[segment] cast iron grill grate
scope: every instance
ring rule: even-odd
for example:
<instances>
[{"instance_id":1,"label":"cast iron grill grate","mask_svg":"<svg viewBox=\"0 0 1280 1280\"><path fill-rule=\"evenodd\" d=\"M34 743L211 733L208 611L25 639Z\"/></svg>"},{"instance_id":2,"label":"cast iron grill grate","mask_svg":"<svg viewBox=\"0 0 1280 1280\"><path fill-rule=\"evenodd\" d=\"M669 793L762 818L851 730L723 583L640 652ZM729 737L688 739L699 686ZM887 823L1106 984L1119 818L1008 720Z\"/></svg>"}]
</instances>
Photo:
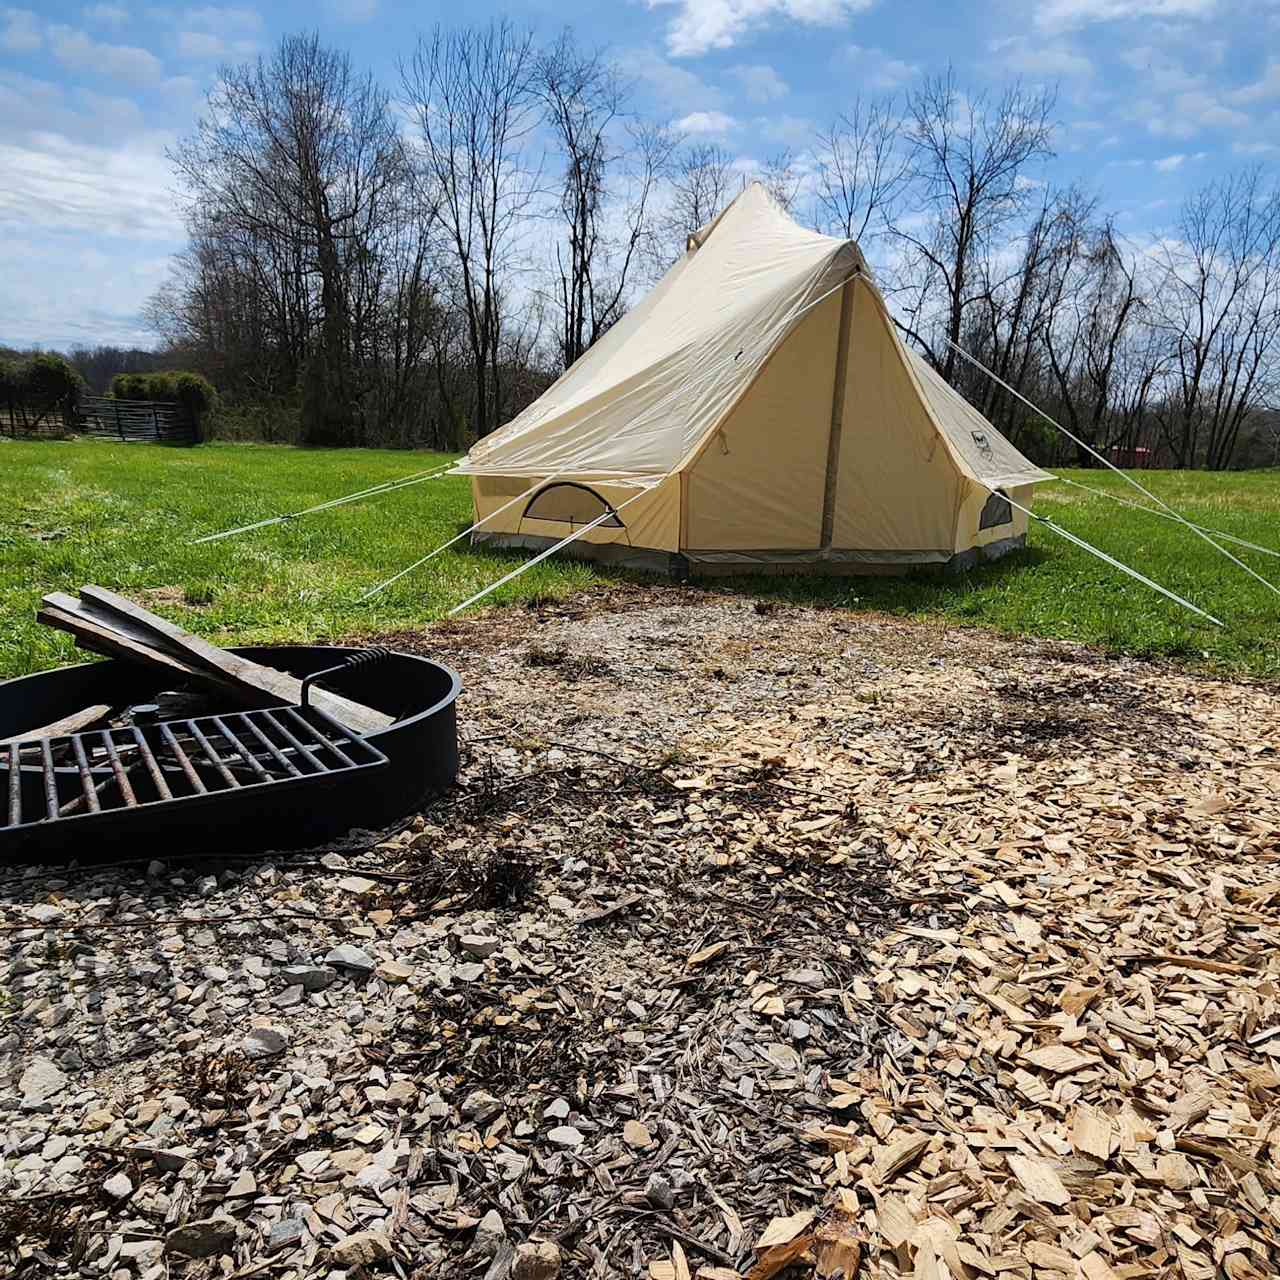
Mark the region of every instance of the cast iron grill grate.
<instances>
[{"instance_id":1,"label":"cast iron grill grate","mask_svg":"<svg viewBox=\"0 0 1280 1280\"><path fill-rule=\"evenodd\" d=\"M61 823L88 824L118 812L186 807L194 810L225 794L316 787L334 776L387 766L387 758L381 751L312 705L269 708L92 731L50 739L11 742L0 748L0 777L4 777L4 792L0 796L0 835Z\"/></svg>"}]
</instances>

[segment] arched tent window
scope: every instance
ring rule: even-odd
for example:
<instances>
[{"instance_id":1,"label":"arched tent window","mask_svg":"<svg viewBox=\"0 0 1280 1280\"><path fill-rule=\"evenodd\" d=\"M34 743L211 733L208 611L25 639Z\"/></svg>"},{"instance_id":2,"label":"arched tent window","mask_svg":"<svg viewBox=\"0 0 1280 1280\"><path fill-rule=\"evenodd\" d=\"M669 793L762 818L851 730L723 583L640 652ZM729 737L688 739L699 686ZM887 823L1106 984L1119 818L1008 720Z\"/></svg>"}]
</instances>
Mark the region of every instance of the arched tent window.
<instances>
[{"instance_id":1,"label":"arched tent window","mask_svg":"<svg viewBox=\"0 0 1280 1280\"><path fill-rule=\"evenodd\" d=\"M1013 518L1011 505L1007 498L1001 491L997 490L991 494L984 506L980 516L979 529L984 530L1002 525L1011 523Z\"/></svg>"},{"instance_id":2,"label":"arched tent window","mask_svg":"<svg viewBox=\"0 0 1280 1280\"><path fill-rule=\"evenodd\" d=\"M523 518L560 522L572 525L587 524L607 514L600 527L607 528L621 528L625 527L613 506L588 486L573 482L558 482L547 486L536 493L524 507Z\"/></svg>"}]
</instances>

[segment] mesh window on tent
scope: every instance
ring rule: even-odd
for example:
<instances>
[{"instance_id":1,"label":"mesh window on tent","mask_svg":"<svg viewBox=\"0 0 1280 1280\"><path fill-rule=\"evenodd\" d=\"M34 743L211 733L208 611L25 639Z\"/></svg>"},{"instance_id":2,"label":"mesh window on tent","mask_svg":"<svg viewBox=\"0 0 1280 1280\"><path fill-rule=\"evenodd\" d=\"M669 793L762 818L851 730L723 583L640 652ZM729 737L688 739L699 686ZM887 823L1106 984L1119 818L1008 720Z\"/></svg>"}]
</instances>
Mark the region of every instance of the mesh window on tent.
<instances>
[{"instance_id":1,"label":"mesh window on tent","mask_svg":"<svg viewBox=\"0 0 1280 1280\"><path fill-rule=\"evenodd\" d=\"M588 486L573 482L559 482L543 488L526 505L523 512L524 518L565 523L571 525L583 525L607 514L600 527L607 528L624 528L623 523L611 504Z\"/></svg>"},{"instance_id":2,"label":"mesh window on tent","mask_svg":"<svg viewBox=\"0 0 1280 1280\"><path fill-rule=\"evenodd\" d=\"M979 525L979 530L984 530L1013 522L1012 509L1007 497L997 490L989 497L982 510Z\"/></svg>"}]
</instances>

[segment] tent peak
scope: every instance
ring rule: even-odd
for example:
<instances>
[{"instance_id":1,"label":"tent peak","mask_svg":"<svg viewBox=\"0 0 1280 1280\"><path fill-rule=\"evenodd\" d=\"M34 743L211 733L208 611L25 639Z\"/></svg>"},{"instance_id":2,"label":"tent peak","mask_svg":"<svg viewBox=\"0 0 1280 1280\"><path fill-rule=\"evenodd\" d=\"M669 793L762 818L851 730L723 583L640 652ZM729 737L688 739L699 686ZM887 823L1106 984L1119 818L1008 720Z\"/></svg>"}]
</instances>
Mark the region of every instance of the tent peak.
<instances>
[{"instance_id":1,"label":"tent peak","mask_svg":"<svg viewBox=\"0 0 1280 1280\"><path fill-rule=\"evenodd\" d=\"M767 209L778 217L799 226L766 185L757 177L745 183L741 191L718 213L702 226L688 236L686 242L686 251L693 251L702 246L727 216L741 205L752 205L760 209Z\"/></svg>"},{"instance_id":2,"label":"tent peak","mask_svg":"<svg viewBox=\"0 0 1280 1280\"><path fill-rule=\"evenodd\" d=\"M800 224L761 179L752 178L723 209L686 238L686 253L691 254L703 248L714 234L728 234L721 228L732 223L738 233L747 236L758 236L762 231L775 237L807 241L815 247L822 246L835 257L841 254L850 255L856 269L870 274L856 240L825 234Z\"/></svg>"}]
</instances>

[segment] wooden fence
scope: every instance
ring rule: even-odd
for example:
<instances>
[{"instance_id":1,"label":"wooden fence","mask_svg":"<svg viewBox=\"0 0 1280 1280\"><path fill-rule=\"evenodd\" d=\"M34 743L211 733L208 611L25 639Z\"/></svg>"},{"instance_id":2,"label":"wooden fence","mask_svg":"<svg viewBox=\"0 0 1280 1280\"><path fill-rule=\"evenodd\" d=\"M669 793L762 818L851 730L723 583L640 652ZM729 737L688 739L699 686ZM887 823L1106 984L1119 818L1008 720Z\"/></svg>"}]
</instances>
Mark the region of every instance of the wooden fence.
<instances>
[{"instance_id":1,"label":"wooden fence","mask_svg":"<svg viewBox=\"0 0 1280 1280\"><path fill-rule=\"evenodd\" d=\"M79 421L77 429L80 433L127 441L196 444L202 439L195 417L182 405L170 402L119 400L107 397L85 395L80 397L77 409Z\"/></svg>"}]
</instances>

